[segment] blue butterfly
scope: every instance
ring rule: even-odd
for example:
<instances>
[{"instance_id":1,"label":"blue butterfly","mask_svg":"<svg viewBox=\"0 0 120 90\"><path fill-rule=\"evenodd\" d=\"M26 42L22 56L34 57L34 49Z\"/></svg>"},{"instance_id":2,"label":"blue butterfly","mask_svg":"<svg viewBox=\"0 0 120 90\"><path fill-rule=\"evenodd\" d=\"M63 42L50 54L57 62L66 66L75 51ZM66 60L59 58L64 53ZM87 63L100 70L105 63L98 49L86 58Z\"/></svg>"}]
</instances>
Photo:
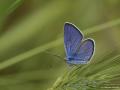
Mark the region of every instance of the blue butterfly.
<instances>
[{"instance_id":1,"label":"blue butterfly","mask_svg":"<svg viewBox=\"0 0 120 90\"><path fill-rule=\"evenodd\" d=\"M94 45L94 40L90 39L85 39L84 41L83 37L84 39L83 35L76 26L70 23L65 23L64 28L64 44L66 52L66 60L68 64L86 64L90 59L92 57L94 52L94 48L95 44Z\"/></svg>"}]
</instances>

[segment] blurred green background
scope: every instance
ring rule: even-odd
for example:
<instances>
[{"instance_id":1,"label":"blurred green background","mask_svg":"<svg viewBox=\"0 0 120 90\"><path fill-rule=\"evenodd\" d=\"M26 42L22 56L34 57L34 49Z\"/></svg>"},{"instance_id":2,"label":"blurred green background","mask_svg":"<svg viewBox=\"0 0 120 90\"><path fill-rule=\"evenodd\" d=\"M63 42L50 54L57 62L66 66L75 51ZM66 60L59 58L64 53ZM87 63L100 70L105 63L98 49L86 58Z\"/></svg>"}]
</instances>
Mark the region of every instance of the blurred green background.
<instances>
[{"instance_id":1,"label":"blurred green background","mask_svg":"<svg viewBox=\"0 0 120 90\"><path fill-rule=\"evenodd\" d=\"M64 59L65 56L64 46L63 39L63 27L65 22L70 22L76 25L85 34L85 38L89 37L94 39L96 44L95 54L91 62L95 62L109 53L114 52L111 56L117 54L119 54L120 50L120 0L0 0L0 90L45 90L51 86L59 76L63 74L63 72L67 70L67 65L62 58L62 60L56 57L51 54L55 54L61 55ZM46 50L52 53L49 54L45 52Z\"/></svg>"}]
</instances>

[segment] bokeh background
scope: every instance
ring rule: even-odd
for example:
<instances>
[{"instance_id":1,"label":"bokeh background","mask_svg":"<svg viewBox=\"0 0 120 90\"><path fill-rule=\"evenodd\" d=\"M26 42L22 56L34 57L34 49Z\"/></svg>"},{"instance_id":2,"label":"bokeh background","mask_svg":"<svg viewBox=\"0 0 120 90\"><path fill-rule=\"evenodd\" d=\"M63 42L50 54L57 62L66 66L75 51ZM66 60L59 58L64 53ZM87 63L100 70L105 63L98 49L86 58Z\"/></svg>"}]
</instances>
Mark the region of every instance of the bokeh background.
<instances>
[{"instance_id":1,"label":"bokeh background","mask_svg":"<svg viewBox=\"0 0 120 90\"><path fill-rule=\"evenodd\" d=\"M110 53L112 53L111 56L119 54L120 44L120 0L0 0L0 90L45 90L52 86L56 79L61 75L67 70L67 65L64 60L65 55L63 39L63 27L65 22L70 22L76 25L84 34L85 38L94 38L96 45L94 56L90 62L96 62L100 58L105 56ZM57 58L54 54L60 55L63 59Z\"/></svg>"}]
</instances>

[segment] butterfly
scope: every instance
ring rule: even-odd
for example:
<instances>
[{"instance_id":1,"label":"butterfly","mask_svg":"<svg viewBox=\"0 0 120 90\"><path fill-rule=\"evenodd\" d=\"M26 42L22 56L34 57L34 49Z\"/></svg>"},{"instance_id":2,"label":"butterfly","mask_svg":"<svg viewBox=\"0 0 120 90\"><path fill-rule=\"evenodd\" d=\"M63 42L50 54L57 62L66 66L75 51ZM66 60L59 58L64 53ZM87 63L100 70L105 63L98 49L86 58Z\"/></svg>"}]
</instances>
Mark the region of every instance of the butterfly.
<instances>
[{"instance_id":1,"label":"butterfly","mask_svg":"<svg viewBox=\"0 0 120 90\"><path fill-rule=\"evenodd\" d=\"M66 62L69 64L87 64L87 63L91 58L93 56L95 44L93 39L87 38L89 39L84 39L83 34L81 32L74 24L70 23L66 22L68 23L65 23L64 28L64 43L66 54Z\"/></svg>"}]
</instances>

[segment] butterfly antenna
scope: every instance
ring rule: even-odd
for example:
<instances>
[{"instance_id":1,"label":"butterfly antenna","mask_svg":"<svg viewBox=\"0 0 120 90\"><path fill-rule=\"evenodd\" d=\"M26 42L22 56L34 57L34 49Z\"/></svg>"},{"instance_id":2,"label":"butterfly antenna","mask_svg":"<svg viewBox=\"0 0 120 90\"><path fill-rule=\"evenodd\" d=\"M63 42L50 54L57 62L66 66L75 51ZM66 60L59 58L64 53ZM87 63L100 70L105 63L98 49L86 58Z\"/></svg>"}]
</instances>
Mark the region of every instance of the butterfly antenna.
<instances>
[{"instance_id":1,"label":"butterfly antenna","mask_svg":"<svg viewBox=\"0 0 120 90\"><path fill-rule=\"evenodd\" d=\"M48 51L45 51L45 53L49 54L56 57L60 59L64 59L62 56L52 53Z\"/></svg>"}]
</instances>

